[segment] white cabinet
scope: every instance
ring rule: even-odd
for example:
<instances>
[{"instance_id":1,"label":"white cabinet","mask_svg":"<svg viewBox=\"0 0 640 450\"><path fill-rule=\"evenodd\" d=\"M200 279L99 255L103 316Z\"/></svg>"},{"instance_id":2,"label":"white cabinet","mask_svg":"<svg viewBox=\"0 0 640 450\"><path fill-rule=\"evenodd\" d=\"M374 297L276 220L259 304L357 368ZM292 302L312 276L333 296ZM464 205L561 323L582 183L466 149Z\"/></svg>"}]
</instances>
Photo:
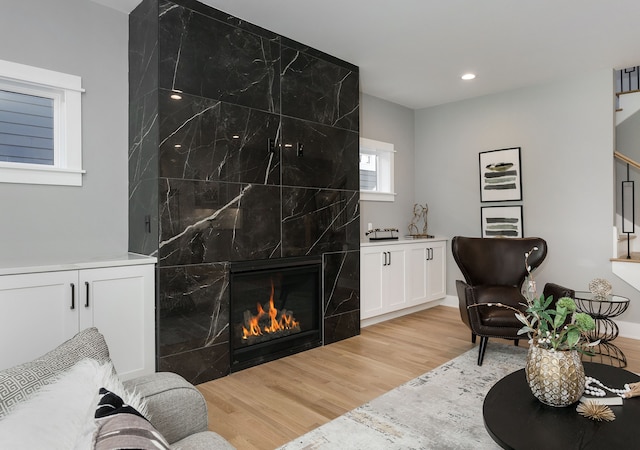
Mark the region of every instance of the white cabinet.
<instances>
[{"instance_id":1,"label":"white cabinet","mask_svg":"<svg viewBox=\"0 0 640 450\"><path fill-rule=\"evenodd\" d=\"M409 263L407 276L408 290L407 306L411 306L420 304L445 297L446 296L445 257L446 246L444 241L436 241L432 242L424 242L408 245L407 250L409 257Z\"/></svg>"},{"instance_id":2,"label":"white cabinet","mask_svg":"<svg viewBox=\"0 0 640 450\"><path fill-rule=\"evenodd\" d=\"M361 319L367 318L383 314L395 309L403 308L406 301L405 289L406 285L405 278L405 250L400 247L391 246L387 247L361 247ZM366 281L363 279L366 273Z\"/></svg>"},{"instance_id":3,"label":"white cabinet","mask_svg":"<svg viewBox=\"0 0 640 450\"><path fill-rule=\"evenodd\" d=\"M45 353L74 335L79 329L77 306L77 299L74 299L74 309L72 309L72 284L77 284L77 272L66 271L49 273L9 275L0 277L0 370L28 361Z\"/></svg>"},{"instance_id":4,"label":"white cabinet","mask_svg":"<svg viewBox=\"0 0 640 450\"><path fill-rule=\"evenodd\" d=\"M79 264L83 267L100 267L75 269L73 265L62 266L62 270L42 271L43 267L21 269L29 273L14 273L19 270L0 270L0 370L38 357L70 338L80 330L94 326L104 335L115 367L121 377L125 379L155 372L155 258L141 259L135 258L103 263Z\"/></svg>"},{"instance_id":5,"label":"white cabinet","mask_svg":"<svg viewBox=\"0 0 640 450\"><path fill-rule=\"evenodd\" d=\"M398 311L407 308L419 306L446 296L446 239L424 239L426 240L398 241L379 243L362 243L361 248L361 319L367 319Z\"/></svg>"}]
</instances>

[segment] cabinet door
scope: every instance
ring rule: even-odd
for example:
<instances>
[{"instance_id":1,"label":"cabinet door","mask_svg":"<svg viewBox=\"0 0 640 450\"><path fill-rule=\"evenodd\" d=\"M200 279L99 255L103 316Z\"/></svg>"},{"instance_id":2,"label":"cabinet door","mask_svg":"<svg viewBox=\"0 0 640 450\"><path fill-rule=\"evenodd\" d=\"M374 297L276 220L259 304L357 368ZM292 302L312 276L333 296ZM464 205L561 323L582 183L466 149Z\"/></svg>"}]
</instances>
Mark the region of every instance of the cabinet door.
<instances>
[{"instance_id":1,"label":"cabinet door","mask_svg":"<svg viewBox=\"0 0 640 450\"><path fill-rule=\"evenodd\" d=\"M397 246L361 249L361 319L365 319L401 309L406 307L406 282L405 269L407 264L404 248Z\"/></svg>"},{"instance_id":2,"label":"cabinet door","mask_svg":"<svg viewBox=\"0 0 640 450\"><path fill-rule=\"evenodd\" d=\"M386 306L386 311L394 311L406 307L406 294L405 269L406 265L405 256L406 254L404 249L396 247L387 249L387 255L386 264L382 268L382 301Z\"/></svg>"},{"instance_id":3,"label":"cabinet door","mask_svg":"<svg viewBox=\"0 0 640 450\"><path fill-rule=\"evenodd\" d=\"M427 265L427 300L434 300L446 297L446 242L441 241L439 242L434 242L430 244L431 252L431 256Z\"/></svg>"},{"instance_id":4,"label":"cabinet door","mask_svg":"<svg viewBox=\"0 0 640 450\"><path fill-rule=\"evenodd\" d=\"M80 323L82 329L94 326L103 334L109 348L111 358L120 377L126 379L155 372L155 328L154 313L155 309L154 276L154 265L127 266L84 270L80 271L81 298L80 305Z\"/></svg>"},{"instance_id":5,"label":"cabinet door","mask_svg":"<svg viewBox=\"0 0 640 450\"><path fill-rule=\"evenodd\" d=\"M407 250L409 261L408 265L407 282L408 291L407 292L407 302L408 306L418 305L426 302L428 297L427 282L428 266L430 262L429 259L431 252L427 246L422 244L412 244Z\"/></svg>"},{"instance_id":6,"label":"cabinet door","mask_svg":"<svg viewBox=\"0 0 640 450\"><path fill-rule=\"evenodd\" d=\"M79 304L77 271L53 272L0 276L0 370L35 359L72 337L78 332L78 312Z\"/></svg>"},{"instance_id":7,"label":"cabinet door","mask_svg":"<svg viewBox=\"0 0 640 450\"><path fill-rule=\"evenodd\" d=\"M383 313L384 309L382 302L382 283L381 270L383 266L383 252L378 250L372 251L369 249L361 249L361 319L369 318Z\"/></svg>"}]
</instances>

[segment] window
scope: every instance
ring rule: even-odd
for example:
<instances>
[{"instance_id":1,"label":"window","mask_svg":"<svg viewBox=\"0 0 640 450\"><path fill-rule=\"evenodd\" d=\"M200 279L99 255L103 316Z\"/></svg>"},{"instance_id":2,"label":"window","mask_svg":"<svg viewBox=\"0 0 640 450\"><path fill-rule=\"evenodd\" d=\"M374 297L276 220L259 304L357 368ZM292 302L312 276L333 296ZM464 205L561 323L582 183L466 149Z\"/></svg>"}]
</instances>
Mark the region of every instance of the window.
<instances>
[{"instance_id":1,"label":"window","mask_svg":"<svg viewBox=\"0 0 640 450\"><path fill-rule=\"evenodd\" d=\"M364 138L360 138L360 200L385 201L394 201L395 196L394 187L394 145L389 143Z\"/></svg>"},{"instance_id":2,"label":"window","mask_svg":"<svg viewBox=\"0 0 640 450\"><path fill-rule=\"evenodd\" d=\"M81 186L83 173L81 159L81 78L71 75L0 60L0 182Z\"/></svg>"}]
</instances>

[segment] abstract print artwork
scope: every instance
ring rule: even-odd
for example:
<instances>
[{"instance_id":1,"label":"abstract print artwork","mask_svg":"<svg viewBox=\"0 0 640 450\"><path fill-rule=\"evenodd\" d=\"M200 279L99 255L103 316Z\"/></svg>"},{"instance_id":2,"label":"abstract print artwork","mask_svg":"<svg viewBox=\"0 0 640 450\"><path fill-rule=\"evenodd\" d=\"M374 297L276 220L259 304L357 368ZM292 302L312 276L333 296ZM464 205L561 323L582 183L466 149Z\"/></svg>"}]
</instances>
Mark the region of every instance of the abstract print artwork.
<instances>
[{"instance_id":1,"label":"abstract print artwork","mask_svg":"<svg viewBox=\"0 0 640 450\"><path fill-rule=\"evenodd\" d=\"M523 211L522 206L493 206L489 207L481 207L482 237L498 237L519 238L523 237Z\"/></svg>"},{"instance_id":2,"label":"abstract print artwork","mask_svg":"<svg viewBox=\"0 0 640 450\"><path fill-rule=\"evenodd\" d=\"M520 147L503 149L483 152L479 153L480 184L481 202L510 201L517 201L522 200L521 173Z\"/></svg>"}]
</instances>

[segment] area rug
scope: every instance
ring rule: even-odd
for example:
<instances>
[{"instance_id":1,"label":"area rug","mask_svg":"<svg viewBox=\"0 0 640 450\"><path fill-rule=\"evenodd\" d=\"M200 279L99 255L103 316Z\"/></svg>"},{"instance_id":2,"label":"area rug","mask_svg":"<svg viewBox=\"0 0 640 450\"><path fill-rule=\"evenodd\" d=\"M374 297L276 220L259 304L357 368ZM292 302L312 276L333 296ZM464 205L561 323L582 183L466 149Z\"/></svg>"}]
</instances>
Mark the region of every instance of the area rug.
<instances>
[{"instance_id":1,"label":"area rug","mask_svg":"<svg viewBox=\"0 0 640 450\"><path fill-rule=\"evenodd\" d=\"M526 348L489 342L482 366L477 366L477 347L442 365L296 439L281 447L282 450L348 449L358 450L387 449L500 449L485 431L482 415L482 406L485 395L496 382L505 376L525 366Z\"/></svg>"}]
</instances>

